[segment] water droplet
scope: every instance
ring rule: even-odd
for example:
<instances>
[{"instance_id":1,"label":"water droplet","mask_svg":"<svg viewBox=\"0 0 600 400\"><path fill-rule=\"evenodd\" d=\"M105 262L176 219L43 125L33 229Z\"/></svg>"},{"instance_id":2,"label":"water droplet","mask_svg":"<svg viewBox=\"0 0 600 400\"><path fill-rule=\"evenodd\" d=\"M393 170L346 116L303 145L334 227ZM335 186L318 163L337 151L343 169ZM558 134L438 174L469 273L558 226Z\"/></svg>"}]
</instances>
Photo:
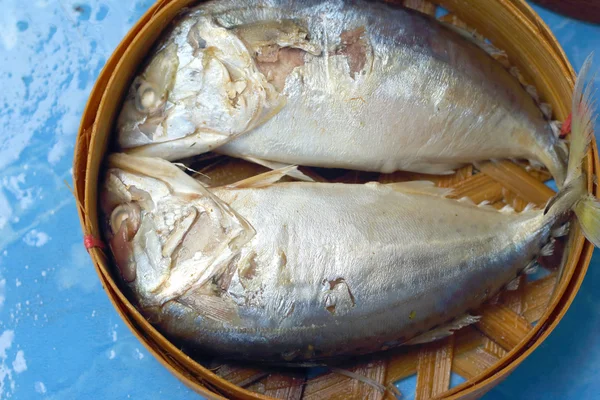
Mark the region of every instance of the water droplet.
<instances>
[{"instance_id":1,"label":"water droplet","mask_svg":"<svg viewBox=\"0 0 600 400\"><path fill-rule=\"evenodd\" d=\"M17 27L20 32L22 32L28 29L29 25L28 22L24 21L18 21L17 23Z\"/></svg>"}]
</instances>

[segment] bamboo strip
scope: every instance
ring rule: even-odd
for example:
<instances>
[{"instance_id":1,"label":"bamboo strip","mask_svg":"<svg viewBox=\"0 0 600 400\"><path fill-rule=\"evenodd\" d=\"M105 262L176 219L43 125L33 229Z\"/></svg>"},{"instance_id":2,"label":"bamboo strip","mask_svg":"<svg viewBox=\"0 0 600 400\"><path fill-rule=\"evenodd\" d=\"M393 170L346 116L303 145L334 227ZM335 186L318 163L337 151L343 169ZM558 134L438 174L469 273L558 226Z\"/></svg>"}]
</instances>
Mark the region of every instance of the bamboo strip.
<instances>
[{"instance_id":1,"label":"bamboo strip","mask_svg":"<svg viewBox=\"0 0 600 400\"><path fill-rule=\"evenodd\" d=\"M449 337L435 342L423 345L419 352L417 368L416 400L425 400L439 395L448 390L450 383L450 376L452 364L452 360L454 356L454 335Z\"/></svg>"},{"instance_id":2,"label":"bamboo strip","mask_svg":"<svg viewBox=\"0 0 600 400\"><path fill-rule=\"evenodd\" d=\"M472 176L473 172L473 165L468 165L458 169L455 173L451 175L441 176L437 183L437 186L444 187L453 187L460 184L462 182Z\"/></svg>"},{"instance_id":3,"label":"bamboo strip","mask_svg":"<svg viewBox=\"0 0 600 400\"><path fill-rule=\"evenodd\" d=\"M352 398L370 400L382 400L384 394L373 387L365 383L338 373L330 372L307 381L304 391L303 399L319 400L324 399L339 400L343 400ZM387 362L383 360L377 360L371 362L360 364L354 367L345 369L383 384L386 376L386 366Z\"/></svg>"},{"instance_id":4,"label":"bamboo strip","mask_svg":"<svg viewBox=\"0 0 600 400\"><path fill-rule=\"evenodd\" d=\"M524 276L519 277L519 285L516 290L508 291L508 290L501 293L501 303L516 313L522 315L523 310L523 306L525 291L527 290L526 285L526 276L522 275Z\"/></svg>"},{"instance_id":5,"label":"bamboo strip","mask_svg":"<svg viewBox=\"0 0 600 400\"><path fill-rule=\"evenodd\" d=\"M530 203L523 199L514 193L505 188L502 188L502 194L504 203L510 205L515 211L520 212Z\"/></svg>"},{"instance_id":6,"label":"bamboo strip","mask_svg":"<svg viewBox=\"0 0 600 400\"><path fill-rule=\"evenodd\" d=\"M530 322L534 322L538 321L546 310L550 297L555 289L556 281L556 273L555 273L544 278L529 284L524 297L524 307L523 314L524 318Z\"/></svg>"},{"instance_id":7,"label":"bamboo strip","mask_svg":"<svg viewBox=\"0 0 600 400\"><path fill-rule=\"evenodd\" d=\"M274 373L269 375L265 378L255 383L248 387L249 390L277 399L296 400L302 399L304 387L306 380L305 373Z\"/></svg>"},{"instance_id":8,"label":"bamboo strip","mask_svg":"<svg viewBox=\"0 0 600 400\"><path fill-rule=\"evenodd\" d=\"M479 348L475 350L458 355L453 360L452 370L464 378L469 379L476 377L482 372L491 367L498 359L497 357L484 349Z\"/></svg>"},{"instance_id":9,"label":"bamboo strip","mask_svg":"<svg viewBox=\"0 0 600 400\"><path fill-rule=\"evenodd\" d=\"M422 0L404 0L403 2L405 7L411 8L429 15L435 15L436 10L437 6L428 1Z\"/></svg>"},{"instance_id":10,"label":"bamboo strip","mask_svg":"<svg viewBox=\"0 0 600 400\"><path fill-rule=\"evenodd\" d=\"M247 386L268 375L271 371L259 368L252 368L243 366L239 366L231 364L222 364L213 368L216 374L234 384L242 387Z\"/></svg>"},{"instance_id":11,"label":"bamboo strip","mask_svg":"<svg viewBox=\"0 0 600 400\"><path fill-rule=\"evenodd\" d=\"M486 162L478 165L481 172L500 182L503 186L516 194L524 200L542 206L555 194L552 190L530 175L522 168L508 161L503 161L499 162Z\"/></svg>"},{"instance_id":12,"label":"bamboo strip","mask_svg":"<svg viewBox=\"0 0 600 400\"><path fill-rule=\"evenodd\" d=\"M387 385L410 376L416 373L419 354L417 347L412 347L401 353L393 355L388 361L385 381Z\"/></svg>"},{"instance_id":13,"label":"bamboo strip","mask_svg":"<svg viewBox=\"0 0 600 400\"><path fill-rule=\"evenodd\" d=\"M510 350L517 345L521 340L530 330L531 326L527 320L517 314L508 307L501 305L490 305L484 308L480 321L476 323L477 328L490 338L496 342L506 350Z\"/></svg>"},{"instance_id":14,"label":"bamboo strip","mask_svg":"<svg viewBox=\"0 0 600 400\"><path fill-rule=\"evenodd\" d=\"M467 197L474 201L477 205L483 201L488 201L492 203L499 201L503 198L502 191L502 186L497 182L493 180L489 177L483 174L477 174L462 181L453 186L453 190L449 197L458 199L463 197Z\"/></svg>"}]
</instances>

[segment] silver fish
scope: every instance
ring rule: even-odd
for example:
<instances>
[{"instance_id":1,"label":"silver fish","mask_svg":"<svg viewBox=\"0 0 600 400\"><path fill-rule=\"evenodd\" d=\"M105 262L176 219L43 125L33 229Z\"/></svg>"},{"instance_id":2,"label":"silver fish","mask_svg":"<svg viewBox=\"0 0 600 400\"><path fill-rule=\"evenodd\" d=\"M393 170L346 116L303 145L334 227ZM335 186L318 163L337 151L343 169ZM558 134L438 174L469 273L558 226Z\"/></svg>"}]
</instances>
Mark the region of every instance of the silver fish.
<instances>
[{"instance_id":1,"label":"silver fish","mask_svg":"<svg viewBox=\"0 0 600 400\"><path fill-rule=\"evenodd\" d=\"M107 235L123 278L128 281L138 304L168 336L229 357L291 363L315 363L331 357L371 352L403 344L435 340L478 319L465 313L480 305L533 265L538 256L552 253L552 237L566 233L563 227L573 209L586 236L596 245L600 244L600 203L588 194L581 165L592 134L590 92L579 80L574 98L572 147L565 187L549 202L545 210L530 210L520 213L480 206L446 198L447 191L426 182L360 185L298 182L276 183L290 168L273 171L228 186L208 188L165 160L120 154L110 155L101 208L108 217Z\"/></svg>"},{"instance_id":2,"label":"silver fish","mask_svg":"<svg viewBox=\"0 0 600 400\"><path fill-rule=\"evenodd\" d=\"M565 179L567 148L556 136L529 94L503 67L478 46L431 18L408 10L376 2L332 0L270 0L225 1L205 3L183 15L164 36L133 83L118 122L118 145L128 153L173 160L212 151L257 162L270 167L293 164L309 166L343 168L386 173L401 170L441 174L473 161L504 158L528 159L545 165L560 185Z\"/></svg>"}]
</instances>

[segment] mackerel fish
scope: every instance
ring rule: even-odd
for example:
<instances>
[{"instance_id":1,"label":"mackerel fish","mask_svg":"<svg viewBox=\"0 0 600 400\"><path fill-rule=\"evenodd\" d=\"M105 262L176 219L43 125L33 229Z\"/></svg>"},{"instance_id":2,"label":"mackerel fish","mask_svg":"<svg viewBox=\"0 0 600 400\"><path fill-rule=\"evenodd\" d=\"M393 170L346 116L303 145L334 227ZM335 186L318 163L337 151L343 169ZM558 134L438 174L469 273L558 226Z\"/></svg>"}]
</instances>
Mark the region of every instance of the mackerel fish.
<instances>
[{"instance_id":1,"label":"mackerel fish","mask_svg":"<svg viewBox=\"0 0 600 400\"><path fill-rule=\"evenodd\" d=\"M508 71L472 40L430 17L389 4L359 0L242 0L207 1L183 13L164 34L133 81L116 125L118 148L131 154L177 160L211 151L252 161L273 168L289 165L340 168L388 173L399 170L436 174L449 173L462 165L477 161L502 158L525 159L545 165L560 186L565 179L567 151L530 95Z\"/></svg>"}]
</instances>

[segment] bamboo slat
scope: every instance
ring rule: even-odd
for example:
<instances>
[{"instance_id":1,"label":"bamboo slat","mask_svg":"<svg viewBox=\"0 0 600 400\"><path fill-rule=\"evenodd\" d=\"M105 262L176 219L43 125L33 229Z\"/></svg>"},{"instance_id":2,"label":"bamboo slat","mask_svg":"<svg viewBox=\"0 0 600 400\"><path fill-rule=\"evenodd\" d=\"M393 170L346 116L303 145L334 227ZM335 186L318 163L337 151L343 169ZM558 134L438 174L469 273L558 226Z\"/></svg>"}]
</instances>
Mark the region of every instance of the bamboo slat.
<instances>
[{"instance_id":1,"label":"bamboo slat","mask_svg":"<svg viewBox=\"0 0 600 400\"><path fill-rule=\"evenodd\" d=\"M273 373L249 386L247 389L275 399L298 400L302 399L306 378L305 373L300 372L298 373Z\"/></svg>"},{"instance_id":2,"label":"bamboo slat","mask_svg":"<svg viewBox=\"0 0 600 400\"><path fill-rule=\"evenodd\" d=\"M524 169L508 161L503 161L499 162L486 162L478 164L480 171L495 180L501 182L502 186L514 193L525 201L533 203L542 206L555 194L552 190L526 172Z\"/></svg>"},{"instance_id":3,"label":"bamboo slat","mask_svg":"<svg viewBox=\"0 0 600 400\"><path fill-rule=\"evenodd\" d=\"M234 384L243 387L251 384L268 375L271 371L260 368L252 368L228 364L222 364L212 368L216 374Z\"/></svg>"},{"instance_id":4,"label":"bamboo slat","mask_svg":"<svg viewBox=\"0 0 600 400\"><path fill-rule=\"evenodd\" d=\"M361 381L346 376L336 372L330 372L308 381L307 382L304 391L304 399L316 400L327 399L343 400L352 398L370 400L378 400L383 399L384 394L370 385ZM351 368L347 368L347 370L354 373L373 380L376 382L383 384L386 372L386 360L379 360L360 364Z\"/></svg>"},{"instance_id":5,"label":"bamboo slat","mask_svg":"<svg viewBox=\"0 0 600 400\"><path fill-rule=\"evenodd\" d=\"M437 6L430 1L420 0L404 0L403 2L405 7L411 8L429 15L435 15L436 10Z\"/></svg>"},{"instance_id":6,"label":"bamboo slat","mask_svg":"<svg viewBox=\"0 0 600 400\"><path fill-rule=\"evenodd\" d=\"M488 305L484 310L480 321L476 323L477 328L490 338L496 342L506 350L514 348L524 338L531 328L529 322L506 306L502 305Z\"/></svg>"},{"instance_id":7,"label":"bamboo slat","mask_svg":"<svg viewBox=\"0 0 600 400\"><path fill-rule=\"evenodd\" d=\"M450 337L431 343L425 345L420 349L417 366L416 400L425 400L439 395L447 391L450 385L450 379L452 363L454 356L454 335Z\"/></svg>"}]
</instances>

